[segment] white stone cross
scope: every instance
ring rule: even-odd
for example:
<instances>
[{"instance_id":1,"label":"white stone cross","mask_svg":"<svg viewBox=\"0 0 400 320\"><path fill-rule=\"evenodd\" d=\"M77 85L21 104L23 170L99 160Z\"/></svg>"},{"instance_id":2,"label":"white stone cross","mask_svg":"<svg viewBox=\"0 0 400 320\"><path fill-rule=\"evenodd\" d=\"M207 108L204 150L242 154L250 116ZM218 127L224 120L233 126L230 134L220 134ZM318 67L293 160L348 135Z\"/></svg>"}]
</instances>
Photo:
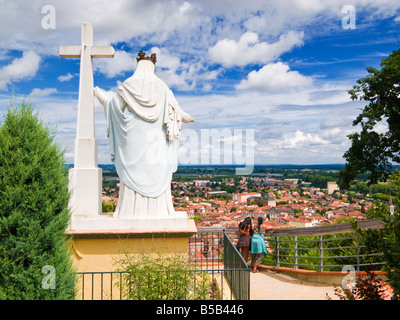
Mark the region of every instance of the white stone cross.
<instances>
[{"instance_id":1,"label":"white stone cross","mask_svg":"<svg viewBox=\"0 0 400 320\"><path fill-rule=\"evenodd\" d=\"M93 69L92 58L113 58L115 52L112 46L93 46L93 29L91 23L82 23L81 36L81 46L59 46L59 56L67 58L80 58L80 71L79 92L77 126L77 132L75 142L74 168L70 169L69 176L70 181L69 186L72 193L69 206L74 215L93 217L101 213L102 175L101 169L98 166L97 140L95 138L93 83Z\"/></svg>"}]
</instances>

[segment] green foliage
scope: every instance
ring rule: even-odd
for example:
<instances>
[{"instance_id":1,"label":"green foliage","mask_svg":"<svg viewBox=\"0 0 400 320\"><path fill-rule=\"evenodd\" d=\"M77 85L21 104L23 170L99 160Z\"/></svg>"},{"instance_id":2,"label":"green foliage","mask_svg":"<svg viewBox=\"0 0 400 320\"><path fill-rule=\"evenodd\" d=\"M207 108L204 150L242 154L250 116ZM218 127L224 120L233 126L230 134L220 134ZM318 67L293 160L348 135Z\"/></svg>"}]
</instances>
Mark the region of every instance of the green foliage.
<instances>
[{"instance_id":1,"label":"green foliage","mask_svg":"<svg viewBox=\"0 0 400 320\"><path fill-rule=\"evenodd\" d=\"M390 199L389 195L381 193L375 193L371 195L374 199L382 200L383 201L387 201L385 202L389 201L389 197Z\"/></svg>"},{"instance_id":2,"label":"green foliage","mask_svg":"<svg viewBox=\"0 0 400 320\"><path fill-rule=\"evenodd\" d=\"M126 254L124 259L118 262L123 267L119 271L124 272L122 280L116 284L122 290L124 298L135 300L207 300L216 298L216 293L214 284L206 273L193 270L188 263L186 256L179 255L175 254L163 255L159 253L153 254L143 254L132 255Z\"/></svg>"},{"instance_id":3,"label":"green foliage","mask_svg":"<svg viewBox=\"0 0 400 320\"><path fill-rule=\"evenodd\" d=\"M368 194L372 191L370 191L370 187L367 182L362 181L360 181L355 185L354 190L363 194Z\"/></svg>"},{"instance_id":4,"label":"green foliage","mask_svg":"<svg viewBox=\"0 0 400 320\"><path fill-rule=\"evenodd\" d=\"M342 300L385 300L385 296L386 292L383 282L372 270L366 269L366 276L358 275L354 284L354 288L350 288L346 289L337 287L335 290L335 294Z\"/></svg>"},{"instance_id":5,"label":"green foliage","mask_svg":"<svg viewBox=\"0 0 400 320\"><path fill-rule=\"evenodd\" d=\"M322 188L327 188L327 182L331 181L335 181L337 179L338 175L337 173L326 172L322 173L323 172L320 172L316 173L308 173L303 176L304 181L312 182L312 186Z\"/></svg>"},{"instance_id":6,"label":"green foliage","mask_svg":"<svg viewBox=\"0 0 400 320\"><path fill-rule=\"evenodd\" d=\"M67 173L63 166L64 161L63 152L58 144L54 142L54 135L51 129L43 124L38 115L34 113L31 103L23 102L21 106L11 105L0 128L0 299L73 299L75 292L75 276L72 270L72 262L68 253L68 247L65 231L68 226L70 214L67 206L69 198ZM45 266L54 266L53 272L46 272ZM50 281L42 285L42 281L47 279L48 275Z\"/></svg>"},{"instance_id":7,"label":"green foliage","mask_svg":"<svg viewBox=\"0 0 400 320\"><path fill-rule=\"evenodd\" d=\"M195 221L203 219L199 216L194 216L191 218L189 219L193 219Z\"/></svg>"},{"instance_id":8,"label":"green foliage","mask_svg":"<svg viewBox=\"0 0 400 320\"><path fill-rule=\"evenodd\" d=\"M102 203L102 212L106 213L107 212L114 212L116 208L116 203L113 201L112 200L108 201L103 200Z\"/></svg>"},{"instance_id":9,"label":"green foliage","mask_svg":"<svg viewBox=\"0 0 400 320\"><path fill-rule=\"evenodd\" d=\"M400 215L398 209L400 205L400 174L398 170L393 174L389 177L393 180L393 188L395 191L393 200L396 210L393 215L391 215L386 204L376 201L371 209L367 212L367 218L372 219L382 219L384 226L382 229L373 230L367 229L362 231L355 223L353 227L362 238L365 245L369 253L383 252L385 256L381 259L386 262L385 269L388 273L389 284L391 285L394 291L394 299L400 299Z\"/></svg>"},{"instance_id":10,"label":"green foliage","mask_svg":"<svg viewBox=\"0 0 400 320\"><path fill-rule=\"evenodd\" d=\"M364 100L369 102L353 123L354 126L361 125L361 132L347 135L352 142L351 148L343 155L346 161L345 169L340 172L338 182L341 187L348 188L352 180L360 173L369 173L369 178L371 183L375 183L380 180L386 180L390 172L392 162L400 163L400 50L396 50L387 58L382 60L380 70L373 68L367 68L368 76L358 80L353 89L348 91L352 100ZM388 130L382 133L377 131L376 128L382 122L386 122L388 126Z\"/></svg>"}]
</instances>

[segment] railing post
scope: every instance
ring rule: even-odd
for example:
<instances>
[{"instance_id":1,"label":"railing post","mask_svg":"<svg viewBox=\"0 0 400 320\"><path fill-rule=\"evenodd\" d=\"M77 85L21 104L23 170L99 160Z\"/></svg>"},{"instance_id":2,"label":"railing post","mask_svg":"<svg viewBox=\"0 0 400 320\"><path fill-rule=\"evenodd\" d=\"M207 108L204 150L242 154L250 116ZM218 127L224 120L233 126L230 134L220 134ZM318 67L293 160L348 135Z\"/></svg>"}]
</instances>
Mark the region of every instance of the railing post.
<instances>
[{"instance_id":1,"label":"railing post","mask_svg":"<svg viewBox=\"0 0 400 320\"><path fill-rule=\"evenodd\" d=\"M360 237L358 233L357 235L357 271L360 271L360 244L359 246L360 242Z\"/></svg>"},{"instance_id":2,"label":"railing post","mask_svg":"<svg viewBox=\"0 0 400 320\"><path fill-rule=\"evenodd\" d=\"M84 281L85 275L83 272L82 277L82 300L84 300L84 287L85 289Z\"/></svg>"},{"instance_id":3,"label":"railing post","mask_svg":"<svg viewBox=\"0 0 400 320\"><path fill-rule=\"evenodd\" d=\"M320 248L320 266L319 271L322 272L323 272L323 235L321 235L319 236Z\"/></svg>"},{"instance_id":4,"label":"railing post","mask_svg":"<svg viewBox=\"0 0 400 320\"><path fill-rule=\"evenodd\" d=\"M276 268L279 268L280 266L280 259L279 257L280 253L279 240L279 236L277 236L276 239Z\"/></svg>"},{"instance_id":5,"label":"railing post","mask_svg":"<svg viewBox=\"0 0 400 320\"><path fill-rule=\"evenodd\" d=\"M298 240L297 236L294 236L295 248L295 260L293 269L297 269L298 267L298 243L297 239Z\"/></svg>"}]
</instances>

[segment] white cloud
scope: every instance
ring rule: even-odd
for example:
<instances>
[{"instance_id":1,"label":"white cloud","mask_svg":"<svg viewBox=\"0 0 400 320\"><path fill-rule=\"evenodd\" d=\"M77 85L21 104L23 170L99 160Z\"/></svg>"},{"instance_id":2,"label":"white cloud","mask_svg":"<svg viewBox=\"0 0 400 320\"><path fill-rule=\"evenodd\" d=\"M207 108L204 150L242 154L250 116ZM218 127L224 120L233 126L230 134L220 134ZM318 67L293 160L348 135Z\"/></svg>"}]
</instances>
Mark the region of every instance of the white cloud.
<instances>
[{"instance_id":1,"label":"white cloud","mask_svg":"<svg viewBox=\"0 0 400 320\"><path fill-rule=\"evenodd\" d=\"M319 135L310 133L305 133L299 130L297 130L292 136L286 137L282 140L282 148L292 148L296 149L301 148L312 146L329 144L329 141L322 138Z\"/></svg>"},{"instance_id":2,"label":"white cloud","mask_svg":"<svg viewBox=\"0 0 400 320\"><path fill-rule=\"evenodd\" d=\"M320 122L319 128L322 129L342 128L347 128L351 126L354 119L349 119L341 117L337 117L333 118L330 118L321 123Z\"/></svg>"},{"instance_id":3,"label":"white cloud","mask_svg":"<svg viewBox=\"0 0 400 320\"><path fill-rule=\"evenodd\" d=\"M210 90L211 88L207 81L216 79L220 71L218 70L210 70L200 61L183 61L178 57L172 54L166 48L153 47L151 49L151 53L156 53L157 57L157 61L155 69L155 73L159 77L170 87L184 91L193 90L197 84L205 90Z\"/></svg>"},{"instance_id":4,"label":"white cloud","mask_svg":"<svg viewBox=\"0 0 400 320\"><path fill-rule=\"evenodd\" d=\"M39 55L32 51L27 51L23 53L22 58L17 58L12 61L9 65L3 66L0 70L0 89L6 89L8 84L12 83L14 81L18 81L29 78L35 76L37 72L39 67L39 63L41 59Z\"/></svg>"},{"instance_id":5,"label":"white cloud","mask_svg":"<svg viewBox=\"0 0 400 320\"><path fill-rule=\"evenodd\" d=\"M48 96L52 94L57 93L57 89L55 88L48 88L42 89L36 88L34 89L33 89L30 95L34 96L35 97L43 97Z\"/></svg>"},{"instance_id":6,"label":"white cloud","mask_svg":"<svg viewBox=\"0 0 400 320\"><path fill-rule=\"evenodd\" d=\"M57 81L64 82L65 82L70 80L75 76L70 73L67 73L67 75L60 75L57 79L59 80Z\"/></svg>"},{"instance_id":7,"label":"white cloud","mask_svg":"<svg viewBox=\"0 0 400 320\"><path fill-rule=\"evenodd\" d=\"M103 45L125 41L130 42L132 38L144 36L148 39L156 34L154 38L161 42L167 40L170 34L177 31L181 32L200 24L196 7L188 2L179 0L172 2L168 1L124 0L115 0L112 5L102 0L88 0L84 1L74 0L65 1L59 0L50 1L55 9L55 29L43 29L41 22L46 15L42 13L42 7L47 4L42 1L33 1L16 0L12 1L0 1L0 48L23 50L30 48L41 53L57 55L57 46L62 45L78 45L80 41L80 33L81 23L86 21L92 23L94 30L94 45Z\"/></svg>"},{"instance_id":8,"label":"white cloud","mask_svg":"<svg viewBox=\"0 0 400 320\"><path fill-rule=\"evenodd\" d=\"M179 57L172 54L166 48L152 47L146 54L156 53L157 57L157 62L155 68L156 75L160 78L170 87L184 91L193 90L198 83L201 88L210 89L207 85L206 81L216 79L219 73L219 70L208 70L201 61L182 62ZM129 53L125 51L116 51L114 58L110 59L94 59L94 71L102 73L108 78L112 78L123 75L125 72L129 72L129 76L134 73L137 64L136 57L136 53Z\"/></svg>"},{"instance_id":9,"label":"white cloud","mask_svg":"<svg viewBox=\"0 0 400 320\"><path fill-rule=\"evenodd\" d=\"M216 45L208 50L211 61L221 64L226 67L239 66L243 66L254 63L262 63L264 64L277 59L282 54L291 50L296 46L301 46L303 43L304 32L290 31L289 32L279 37L279 40L271 44L266 42L259 42L258 34L253 32L247 32L242 35L238 41L227 39L218 41Z\"/></svg>"},{"instance_id":10,"label":"white cloud","mask_svg":"<svg viewBox=\"0 0 400 320\"><path fill-rule=\"evenodd\" d=\"M252 31L264 36L278 36L292 30L303 30L318 24L318 32L322 33L327 28L340 28L341 9L349 0L334 0L330 1L320 0L291 0L247 1L231 0L228 5L224 1L207 0L199 1L123 0L115 0L112 5L103 0L70 1L54 0L50 1L56 10L56 29L44 30L40 24L45 15L40 11L46 3L42 1L12 0L14 1L0 1L0 48L19 50L32 50L36 52L57 55L57 46L62 45L77 45L80 41L80 26L83 21L92 22L94 29L94 44L98 45L122 42L131 42L134 37L135 44L166 45L185 50L197 51L201 48L205 50L222 39L238 39L243 30ZM399 2L391 0L354 0L350 3L356 7L358 13L367 13L367 18L398 16ZM191 41L193 45L188 46Z\"/></svg>"},{"instance_id":11,"label":"white cloud","mask_svg":"<svg viewBox=\"0 0 400 320\"><path fill-rule=\"evenodd\" d=\"M104 58L94 59L93 66L94 71L103 73L106 77L111 78L122 74L126 72L133 74L137 64L136 59L136 54L129 53L125 51L116 51L114 57L115 58Z\"/></svg>"},{"instance_id":12,"label":"white cloud","mask_svg":"<svg viewBox=\"0 0 400 320\"><path fill-rule=\"evenodd\" d=\"M242 80L235 88L239 90L253 89L271 91L278 91L290 88L310 86L312 83L312 79L313 78L301 75L298 71L291 71L288 65L281 62L277 62L266 65L258 71L253 71L249 73L247 79Z\"/></svg>"}]
</instances>

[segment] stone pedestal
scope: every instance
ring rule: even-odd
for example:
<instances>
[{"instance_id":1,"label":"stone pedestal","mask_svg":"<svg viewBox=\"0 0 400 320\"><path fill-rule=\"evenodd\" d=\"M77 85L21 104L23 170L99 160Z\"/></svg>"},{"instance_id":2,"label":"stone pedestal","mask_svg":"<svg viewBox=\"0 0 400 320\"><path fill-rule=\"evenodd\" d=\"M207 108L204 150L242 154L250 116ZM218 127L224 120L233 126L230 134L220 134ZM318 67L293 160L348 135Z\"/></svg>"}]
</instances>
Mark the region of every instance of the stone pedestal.
<instances>
[{"instance_id":1,"label":"stone pedestal","mask_svg":"<svg viewBox=\"0 0 400 320\"><path fill-rule=\"evenodd\" d=\"M78 299L120 299L120 293L116 285L121 275L113 272L122 268L121 262L127 254L159 254L163 255L178 254L186 257L188 253L188 239L198 231L193 220L187 218L186 212L177 212L176 217L161 219L119 219L105 214L94 217L86 216L73 216L67 233L70 239L70 250L75 270L79 273L77 287Z\"/></svg>"},{"instance_id":2,"label":"stone pedestal","mask_svg":"<svg viewBox=\"0 0 400 320\"><path fill-rule=\"evenodd\" d=\"M148 219L143 218L137 219L126 219L114 218L110 215L106 214L95 216L72 216L67 232L72 240L70 248L74 254L74 261L78 272L95 272L112 271L116 269L110 262L117 256L127 253L145 253L150 251L186 253L188 248L188 238L198 231L193 220L188 218L185 212L176 212L176 214L168 218ZM150 250L149 244L155 246ZM80 248L84 243L84 249Z\"/></svg>"}]
</instances>

